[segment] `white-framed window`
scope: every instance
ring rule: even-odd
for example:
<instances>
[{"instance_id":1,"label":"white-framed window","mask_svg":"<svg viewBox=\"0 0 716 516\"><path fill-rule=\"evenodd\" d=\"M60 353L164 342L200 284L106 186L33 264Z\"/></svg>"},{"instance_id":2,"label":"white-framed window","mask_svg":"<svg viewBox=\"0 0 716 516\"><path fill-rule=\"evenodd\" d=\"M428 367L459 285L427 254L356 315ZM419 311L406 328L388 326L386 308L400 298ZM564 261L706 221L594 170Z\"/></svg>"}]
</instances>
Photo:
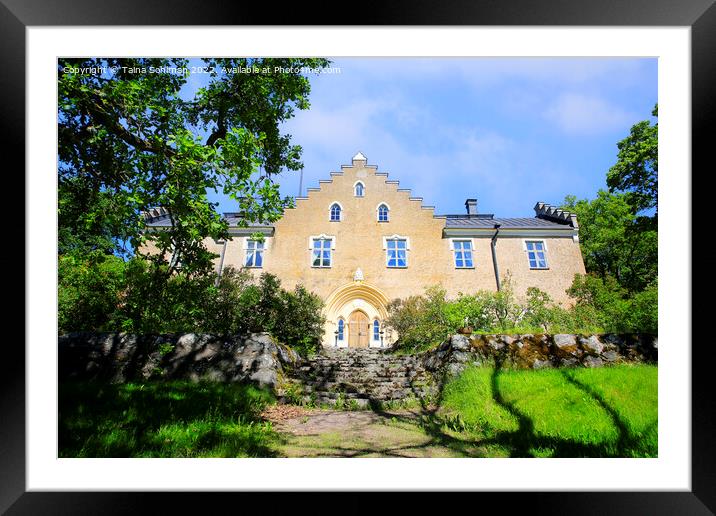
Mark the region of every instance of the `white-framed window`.
<instances>
[{"instance_id":1,"label":"white-framed window","mask_svg":"<svg viewBox=\"0 0 716 516\"><path fill-rule=\"evenodd\" d=\"M373 322L373 340L376 341L380 341L380 324L379 322L376 318Z\"/></svg>"},{"instance_id":2,"label":"white-framed window","mask_svg":"<svg viewBox=\"0 0 716 516\"><path fill-rule=\"evenodd\" d=\"M265 248L265 243L257 240L247 239L246 241L244 267L262 268L263 264L263 256Z\"/></svg>"},{"instance_id":3,"label":"white-framed window","mask_svg":"<svg viewBox=\"0 0 716 516\"><path fill-rule=\"evenodd\" d=\"M389 220L389 213L390 209L389 208L385 203L382 203L378 206L377 211L377 218L378 222L388 222Z\"/></svg>"},{"instance_id":4,"label":"white-framed window","mask_svg":"<svg viewBox=\"0 0 716 516\"><path fill-rule=\"evenodd\" d=\"M340 221L342 217L342 208L339 203L335 202L331 205L330 210L330 221Z\"/></svg>"},{"instance_id":5,"label":"white-framed window","mask_svg":"<svg viewBox=\"0 0 716 516\"><path fill-rule=\"evenodd\" d=\"M456 240L452 240L452 246L454 257L454 263L456 268L474 268L472 239L462 240Z\"/></svg>"},{"instance_id":6,"label":"white-framed window","mask_svg":"<svg viewBox=\"0 0 716 516\"><path fill-rule=\"evenodd\" d=\"M354 184L354 195L357 197L363 197L364 195L365 188L364 184L360 181L359 181Z\"/></svg>"},{"instance_id":7,"label":"white-framed window","mask_svg":"<svg viewBox=\"0 0 716 516\"><path fill-rule=\"evenodd\" d=\"M410 247L408 238L398 235L393 235L392 237L383 237L384 248L386 251L386 266L389 268L405 268L408 266L407 257L407 253Z\"/></svg>"},{"instance_id":8,"label":"white-framed window","mask_svg":"<svg viewBox=\"0 0 716 516\"><path fill-rule=\"evenodd\" d=\"M549 268L546 256L547 249L546 242L542 240L524 240L524 250L526 251L529 265L531 269L545 269Z\"/></svg>"},{"instance_id":9,"label":"white-framed window","mask_svg":"<svg viewBox=\"0 0 716 516\"><path fill-rule=\"evenodd\" d=\"M337 340L339 341L343 341L345 336L345 322L343 318L339 318L337 324Z\"/></svg>"},{"instance_id":10,"label":"white-framed window","mask_svg":"<svg viewBox=\"0 0 716 516\"><path fill-rule=\"evenodd\" d=\"M332 266L332 251L335 247L335 238L327 235L321 235L314 237L310 237L311 261L311 266L318 268L328 268Z\"/></svg>"}]
</instances>

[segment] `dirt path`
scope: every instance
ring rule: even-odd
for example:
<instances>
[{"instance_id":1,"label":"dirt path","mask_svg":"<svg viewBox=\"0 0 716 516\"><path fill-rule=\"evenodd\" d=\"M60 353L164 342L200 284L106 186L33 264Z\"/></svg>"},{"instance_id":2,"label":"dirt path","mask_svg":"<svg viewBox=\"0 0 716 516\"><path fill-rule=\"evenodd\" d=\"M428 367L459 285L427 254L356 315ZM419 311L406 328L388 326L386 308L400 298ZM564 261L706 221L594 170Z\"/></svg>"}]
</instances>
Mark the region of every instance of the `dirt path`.
<instances>
[{"instance_id":1,"label":"dirt path","mask_svg":"<svg viewBox=\"0 0 716 516\"><path fill-rule=\"evenodd\" d=\"M420 411L398 410L379 413L368 411L345 411L314 409L305 409L298 407L283 408L274 407L273 412L265 414L266 418L272 421L276 430L282 434L283 441L278 447L279 454L285 457L460 457L481 455L478 451L470 446L458 446L441 436L437 437L429 434L420 424Z\"/></svg>"}]
</instances>

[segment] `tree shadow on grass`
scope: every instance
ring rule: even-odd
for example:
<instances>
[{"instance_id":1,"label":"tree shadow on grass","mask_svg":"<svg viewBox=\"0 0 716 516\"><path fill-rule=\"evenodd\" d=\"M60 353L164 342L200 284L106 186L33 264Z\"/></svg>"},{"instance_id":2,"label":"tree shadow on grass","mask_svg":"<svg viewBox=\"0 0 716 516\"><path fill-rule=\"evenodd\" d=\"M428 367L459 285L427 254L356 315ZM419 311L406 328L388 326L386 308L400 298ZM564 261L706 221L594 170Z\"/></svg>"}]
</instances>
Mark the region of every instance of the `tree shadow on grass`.
<instances>
[{"instance_id":1,"label":"tree shadow on grass","mask_svg":"<svg viewBox=\"0 0 716 516\"><path fill-rule=\"evenodd\" d=\"M431 438L423 446L444 446L467 456L483 456L485 447L495 446L507 450L510 457L535 457L533 450L548 450L552 457L613 457L648 456L650 452L643 450L640 436L630 433L628 426L618 413L600 394L590 387L577 380L569 370L563 370L562 374L570 383L595 400L609 416L618 433L617 443L610 441L598 443L590 443L568 438L545 435L536 432L533 419L518 409L515 403L510 401L504 396L499 384L499 378L503 369L503 361L497 358L490 380L492 401L512 415L517 422L518 428L513 431L498 431L488 438L471 437L469 431L456 432L460 437L447 432L450 422L443 416L441 410L447 378L444 370L437 379L436 395L431 398L424 397L419 389L413 389L413 393L419 401L420 407L416 413L400 415L384 410L381 403L371 400L370 406L376 413L408 423L418 423ZM657 423L653 422L641 433L648 433Z\"/></svg>"},{"instance_id":2,"label":"tree shadow on grass","mask_svg":"<svg viewBox=\"0 0 716 516\"><path fill-rule=\"evenodd\" d=\"M438 446L447 448L463 456L483 456L484 454L474 448L482 444L473 440L459 438L445 431L445 420L439 413L443 402L444 388L447 382L447 372L443 370L434 375L434 390L427 396L422 386L411 380L410 387L414 398L418 403L418 409L396 412L386 409L381 400L369 399L369 408L382 417L402 423L417 425L423 429L430 439L421 445L407 447L407 449L418 449ZM399 452L405 447L379 450L384 455L398 457L406 457ZM414 370L408 366L407 371L409 378ZM365 455L374 452L361 452L356 456Z\"/></svg>"},{"instance_id":3,"label":"tree shadow on grass","mask_svg":"<svg viewBox=\"0 0 716 516\"><path fill-rule=\"evenodd\" d=\"M645 449L642 435L647 434L653 430L656 426L658 421L654 421L645 427L643 431L639 434L632 432L629 426L616 409L607 402L603 395L590 386L577 379L573 370L564 370L560 373L569 383L582 391L596 401L599 405L609 416L618 433L617 441L614 445L616 449L616 456L621 457L630 456L635 453L639 456L650 453L650 450Z\"/></svg>"},{"instance_id":4,"label":"tree shadow on grass","mask_svg":"<svg viewBox=\"0 0 716 516\"><path fill-rule=\"evenodd\" d=\"M67 382L59 384L59 419L58 424L59 456L64 457L147 457L244 456L265 457L275 456L271 444L277 437L270 427L262 423L259 414L264 404L271 399L271 394L249 386L234 384L175 382L150 382L143 384L111 384L95 382Z\"/></svg>"}]
</instances>

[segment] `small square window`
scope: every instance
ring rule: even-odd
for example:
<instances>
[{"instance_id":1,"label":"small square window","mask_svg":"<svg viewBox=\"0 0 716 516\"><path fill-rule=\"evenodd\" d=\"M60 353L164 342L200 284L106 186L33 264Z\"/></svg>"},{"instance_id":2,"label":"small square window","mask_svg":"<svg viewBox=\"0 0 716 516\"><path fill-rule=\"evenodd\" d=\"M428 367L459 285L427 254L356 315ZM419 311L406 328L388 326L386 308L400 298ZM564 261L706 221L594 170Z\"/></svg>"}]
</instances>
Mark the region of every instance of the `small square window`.
<instances>
[{"instance_id":1,"label":"small square window","mask_svg":"<svg viewBox=\"0 0 716 516\"><path fill-rule=\"evenodd\" d=\"M326 239L323 238L319 239L313 239L312 258L312 267L331 267L332 257L332 251L331 249L332 239Z\"/></svg>"},{"instance_id":2,"label":"small square window","mask_svg":"<svg viewBox=\"0 0 716 516\"><path fill-rule=\"evenodd\" d=\"M403 239L394 239L390 240L387 240L387 266L400 268L403 267L407 267L407 242Z\"/></svg>"},{"instance_id":3,"label":"small square window","mask_svg":"<svg viewBox=\"0 0 716 516\"><path fill-rule=\"evenodd\" d=\"M526 247L529 265L531 269L544 269L548 268L546 257L546 249L543 241L525 241L525 247Z\"/></svg>"},{"instance_id":4,"label":"small square window","mask_svg":"<svg viewBox=\"0 0 716 516\"><path fill-rule=\"evenodd\" d=\"M455 266L457 268L474 268L473 261L473 257L472 242L469 240L455 240L453 243Z\"/></svg>"},{"instance_id":5,"label":"small square window","mask_svg":"<svg viewBox=\"0 0 716 516\"><path fill-rule=\"evenodd\" d=\"M263 264L264 243L256 240L248 240L244 265L247 267L252 267L261 268Z\"/></svg>"}]
</instances>

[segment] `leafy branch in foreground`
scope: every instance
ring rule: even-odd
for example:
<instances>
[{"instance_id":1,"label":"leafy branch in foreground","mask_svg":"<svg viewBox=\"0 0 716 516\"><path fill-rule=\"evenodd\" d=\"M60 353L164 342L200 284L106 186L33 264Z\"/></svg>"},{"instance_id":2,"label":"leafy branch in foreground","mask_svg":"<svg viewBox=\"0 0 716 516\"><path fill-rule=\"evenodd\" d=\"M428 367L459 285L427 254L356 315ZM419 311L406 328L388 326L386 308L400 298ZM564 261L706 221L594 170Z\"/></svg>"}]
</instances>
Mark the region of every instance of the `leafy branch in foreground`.
<instances>
[{"instance_id":1,"label":"leafy branch in foreground","mask_svg":"<svg viewBox=\"0 0 716 516\"><path fill-rule=\"evenodd\" d=\"M59 59L58 64L58 123L59 253L96 251L126 255L150 241L153 262L168 262L170 275L179 263L186 272L208 271L213 257L201 242L206 238L227 239L227 226L206 193L215 190L236 199L245 221L275 222L293 199L281 197L274 176L282 171L301 169L301 146L292 144L290 135L280 133L280 124L294 115L295 109L309 108L310 79L300 73L271 72L276 68L326 67L330 61L321 58L201 59L202 65L212 70L202 88L188 94L187 73L137 73L137 69L187 69L187 59ZM143 212L156 207L166 208L173 227L165 231L147 231ZM231 73L232 69L255 65L269 73Z\"/></svg>"}]
</instances>

